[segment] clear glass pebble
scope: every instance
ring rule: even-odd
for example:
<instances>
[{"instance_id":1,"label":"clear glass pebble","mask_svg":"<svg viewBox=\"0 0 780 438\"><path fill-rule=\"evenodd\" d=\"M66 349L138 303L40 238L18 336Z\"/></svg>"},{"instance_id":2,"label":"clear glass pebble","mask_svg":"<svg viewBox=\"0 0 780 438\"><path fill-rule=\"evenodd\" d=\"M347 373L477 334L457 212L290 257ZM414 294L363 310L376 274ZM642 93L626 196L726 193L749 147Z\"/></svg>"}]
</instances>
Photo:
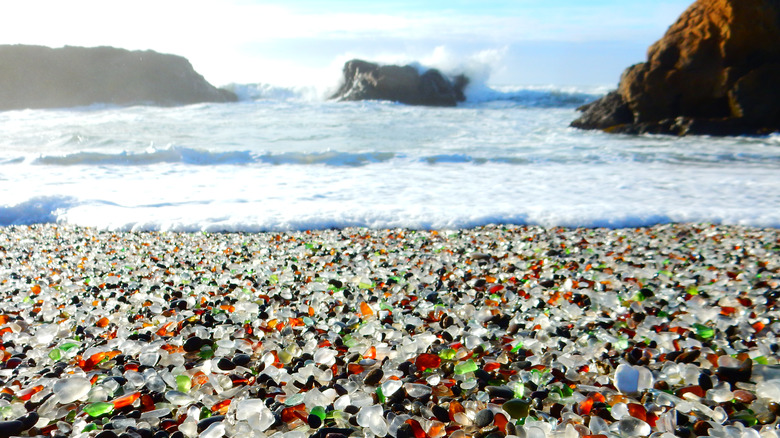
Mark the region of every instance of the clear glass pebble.
<instances>
[{"instance_id":1,"label":"clear glass pebble","mask_svg":"<svg viewBox=\"0 0 780 438\"><path fill-rule=\"evenodd\" d=\"M87 396L92 386L89 380L82 377L74 376L69 378L59 380L55 382L52 388L61 403L66 404L79 400Z\"/></svg>"}]
</instances>

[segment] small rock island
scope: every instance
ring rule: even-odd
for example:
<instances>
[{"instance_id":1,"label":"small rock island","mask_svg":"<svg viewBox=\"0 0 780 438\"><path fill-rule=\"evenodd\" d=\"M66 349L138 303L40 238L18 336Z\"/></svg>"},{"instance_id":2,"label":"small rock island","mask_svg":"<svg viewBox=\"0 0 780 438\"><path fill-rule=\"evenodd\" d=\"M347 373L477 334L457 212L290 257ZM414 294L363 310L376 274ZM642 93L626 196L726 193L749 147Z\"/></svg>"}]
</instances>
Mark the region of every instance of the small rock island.
<instances>
[{"instance_id":1,"label":"small rock island","mask_svg":"<svg viewBox=\"0 0 780 438\"><path fill-rule=\"evenodd\" d=\"M344 76L344 83L330 98L345 101L372 100L388 100L410 105L452 107L465 100L464 90L469 82L468 78L462 74L450 79L434 68L421 73L414 66L381 65L361 60L351 60L346 63L343 70Z\"/></svg>"},{"instance_id":2,"label":"small rock island","mask_svg":"<svg viewBox=\"0 0 780 438\"><path fill-rule=\"evenodd\" d=\"M571 126L584 129L600 129L608 132L636 134L649 133L680 135L696 134L709 135L761 135L780 130L780 3L776 0L698 0L685 11L660 40L649 48L647 61L630 67L624 71L617 90L579 109L584 112Z\"/></svg>"},{"instance_id":3,"label":"small rock island","mask_svg":"<svg viewBox=\"0 0 780 438\"><path fill-rule=\"evenodd\" d=\"M150 51L131 51L109 47L73 47L55 48L25 45L0 45L0 110L56 108L83 106L99 103L122 105L145 104L170 106L209 102L231 102L237 100L236 94L214 87L195 71L189 61L182 57Z\"/></svg>"}]
</instances>

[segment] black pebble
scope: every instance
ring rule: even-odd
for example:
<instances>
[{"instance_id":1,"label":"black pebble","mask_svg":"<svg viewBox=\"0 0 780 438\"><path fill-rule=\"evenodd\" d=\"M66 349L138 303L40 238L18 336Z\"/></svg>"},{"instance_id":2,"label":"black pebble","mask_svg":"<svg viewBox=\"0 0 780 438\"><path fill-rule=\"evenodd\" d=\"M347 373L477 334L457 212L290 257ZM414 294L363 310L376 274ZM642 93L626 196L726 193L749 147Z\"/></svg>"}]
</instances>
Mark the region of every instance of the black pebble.
<instances>
[{"instance_id":1,"label":"black pebble","mask_svg":"<svg viewBox=\"0 0 780 438\"><path fill-rule=\"evenodd\" d=\"M402 423L398 428L396 434L396 438L414 438L415 436L411 426L407 423Z\"/></svg>"},{"instance_id":2,"label":"black pebble","mask_svg":"<svg viewBox=\"0 0 780 438\"><path fill-rule=\"evenodd\" d=\"M725 381L729 383L733 386L738 382L749 382L752 374L752 361L748 359L737 368L727 367L722 366L717 368L716 374L721 381Z\"/></svg>"},{"instance_id":3,"label":"black pebble","mask_svg":"<svg viewBox=\"0 0 780 438\"><path fill-rule=\"evenodd\" d=\"M308 425L313 429L315 429L319 428L322 424L322 419L318 416L314 414L309 414L307 420Z\"/></svg>"},{"instance_id":4,"label":"black pebble","mask_svg":"<svg viewBox=\"0 0 780 438\"><path fill-rule=\"evenodd\" d=\"M151 430L143 428L144 429L140 429L133 427L128 427L127 432L133 434L142 438L154 438L153 433Z\"/></svg>"},{"instance_id":5,"label":"black pebble","mask_svg":"<svg viewBox=\"0 0 780 438\"><path fill-rule=\"evenodd\" d=\"M711 379L707 374L703 373L702 372L699 376L698 382L700 387L705 391L706 391L713 388L713 384Z\"/></svg>"},{"instance_id":6,"label":"black pebble","mask_svg":"<svg viewBox=\"0 0 780 438\"><path fill-rule=\"evenodd\" d=\"M175 300L170 303L170 308L173 309L186 310L188 305L187 301L182 299L178 299L180 300Z\"/></svg>"},{"instance_id":7,"label":"black pebble","mask_svg":"<svg viewBox=\"0 0 780 438\"><path fill-rule=\"evenodd\" d=\"M449 414L448 410L439 405L434 405L431 409L435 417L440 421L445 424L449 422L450 421Z\"/></svg>"},{"instance_id":8,"label":"black pebble","mask_svg":"<svg viewBox=\"0 0 780 438\"><path fill-rule=\"evenodd\" d=\"M344 428L327 427L318 430L308 438L324 438L327 436L331 436L332 438L341 437L347 437L351 435L355 431L354 429Z\"/></svg>"},{"instance_id":9,"label":"black pebble","mask_svg":"<svg viewBox=\"0 0 780 438\"><path fill-rule=\"evenodd\" d=\"M183 345L183 349L187 352L192 352L199 351L205 342L199 337L195 336L189 338L185 341Z\"/></svg>"},{"instance_id":10,"label":"black pebble","mask_svg":"<svg viewBox=\"0 0 780 438\"><path fill-rule=\"evenodd\" d=\"M245 366L250 362L251 358L249 355L245 354L239 354L235 355L232 361L235 365L244 367Z\"/></svg>"},{"instance_id":11,"label":"black pebble","mask_svg":"<svg viewBox=\"0 0 780 438\"><path fill-rule=\"evenodd\" d=\"M24 422L17 420L12 420L10 421L0 421L0 438L5 438L13 436L18 435L24 430Z\"/></svg>"},{"instance_id":12,"label":"black pebble","mask_svg":"<svg viewBox=\"0 0 780 438\"><path fill-rule=\"evenodd\" d=\"M111 430L103 430L103 431L96 435L95 438L117 438L118 436L116 433Z\"/></svg>"},{"instance_id":13,"label":"black pebble","mask_svg":"<svg viewBox=\"0 0 780 438\"><path fill-rule=\"evenodd\" d=\"M35 412L29 412L29 413L17 419L18 421L22 422L23 426L22 430L26 430L31 428L37 423L39 419L39 415Z\"/></svg>"},{"instance_id":14,"label":"black pebble","mask_svg":"<svg viewBox=\"0 0 780 438\"><path fill-rule=\"evenodd\" d=\"M225 358L220 358L217 364L217 365L219 369L226 371L230 371L235 369L236 365L231 361Z\"/></svg>"},{"instance_id":15,"label":"black pebble","mask_svg":"<svg viewBox=\"0 0 780 438\"><path fill-rule=\"evenodd\" d=\"M219 415L215 416L209 417L198 422L197 428L199 432L201 432L208 428L211 425L215 423L222 422L226 416L223 415Z\"/></svg>"},{"instance_id":16,"label":"black pebble","mask_svg":"<svg viewBox=\"0 0 780 438\"><path fill-rule=\"evenodd\" d=\"M376 368L370 371L364 378L364 384L368 386L376 386L381 380L384 374L381 368Z\"/></svg>"},{"instance_id":17,"label":"black pebble","mask_svg":"<svg viewBox=\"0 0 780 438\"><path fill-rule=\"evenodd\" d=\"M509 400L514 398L514 391L506 386L488 386L486 389L491 399L500 398L505 400Z\"/></svg>"},{"instance_id":18,"label":"black pebble","mask_svg":"<svg viewBox=\"0 0 780 438\"><path fill-rule=\"evenodd\" d=\"M493 421L494 416L493 412L489 409L483 409L476 414L474 423L477 427L482 428L490 425Z\"/></svg>"}]
</instances>

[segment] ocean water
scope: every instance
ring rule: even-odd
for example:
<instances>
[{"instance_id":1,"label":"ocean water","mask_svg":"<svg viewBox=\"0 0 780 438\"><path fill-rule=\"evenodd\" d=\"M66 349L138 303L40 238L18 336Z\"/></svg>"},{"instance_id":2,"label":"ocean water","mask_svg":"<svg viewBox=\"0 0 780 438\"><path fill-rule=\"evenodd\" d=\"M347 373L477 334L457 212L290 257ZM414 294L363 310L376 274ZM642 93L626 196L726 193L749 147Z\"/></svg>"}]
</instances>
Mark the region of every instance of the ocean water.
<instances>
[{"instance_id":1,"label":"ocean water","mask_svg":"<svg viewBox=\"0 0 780 438\"><path fill-rule=\"evenodd\" d=\"M62 223L119 230L242 231L316 229L351 226L379 228L405 227L443 229L497 223L579 226L633 227L670 222L705 222L780 227L780 136L723 138L611 135L568 128L578 106L601 96L607 88L499 87L468 90L469 100L456 108L411 107L387 102L332 102L311 90L245 85L234 87L242 99L239 103L194 105L175 108L94 106L70 109L0 112L0 225L47 223Z\"/></svg>"}]
</instances>

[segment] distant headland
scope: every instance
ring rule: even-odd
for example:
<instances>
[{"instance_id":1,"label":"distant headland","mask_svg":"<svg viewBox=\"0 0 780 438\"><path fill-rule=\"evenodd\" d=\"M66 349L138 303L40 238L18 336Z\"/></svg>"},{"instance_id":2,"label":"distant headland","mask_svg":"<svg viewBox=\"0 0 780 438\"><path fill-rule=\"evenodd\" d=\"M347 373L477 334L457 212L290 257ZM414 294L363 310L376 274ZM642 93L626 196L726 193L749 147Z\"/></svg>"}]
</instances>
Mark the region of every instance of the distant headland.
<instances>
[{"instance_id":1,"label":"distant headland","mask_svg":"<svg viewBox=\"0 0 780 438\"><path fill-rule=\"evenodd\" d=\"M214 87L195 71L190 63L183 57L149 51L131 51L109 47L97 47L93 48L77 47L52 48L26 45L0 45L0 110L56 108L82 106L102 103L121 105L144 104L170 106L208 102L230 102L238 100L236 95L229 91Z\"/></svg>"},{"instance_id":2,"label":"distant headland","mask_svg":"<svg viewBox=\"0 0 780 438\"><path fill-rule=\"evenodd\" d=\"M775 0L698 0L685 11L660 40L649 48L647 62L634 65L624 71L617 90L596 101L581 108L583 114L571 126L586 129L597 129L618 133L654 133L680 135L692 134L721 135L765 134L780 130L780 3Z\"/></svg>"}]
</instances>

